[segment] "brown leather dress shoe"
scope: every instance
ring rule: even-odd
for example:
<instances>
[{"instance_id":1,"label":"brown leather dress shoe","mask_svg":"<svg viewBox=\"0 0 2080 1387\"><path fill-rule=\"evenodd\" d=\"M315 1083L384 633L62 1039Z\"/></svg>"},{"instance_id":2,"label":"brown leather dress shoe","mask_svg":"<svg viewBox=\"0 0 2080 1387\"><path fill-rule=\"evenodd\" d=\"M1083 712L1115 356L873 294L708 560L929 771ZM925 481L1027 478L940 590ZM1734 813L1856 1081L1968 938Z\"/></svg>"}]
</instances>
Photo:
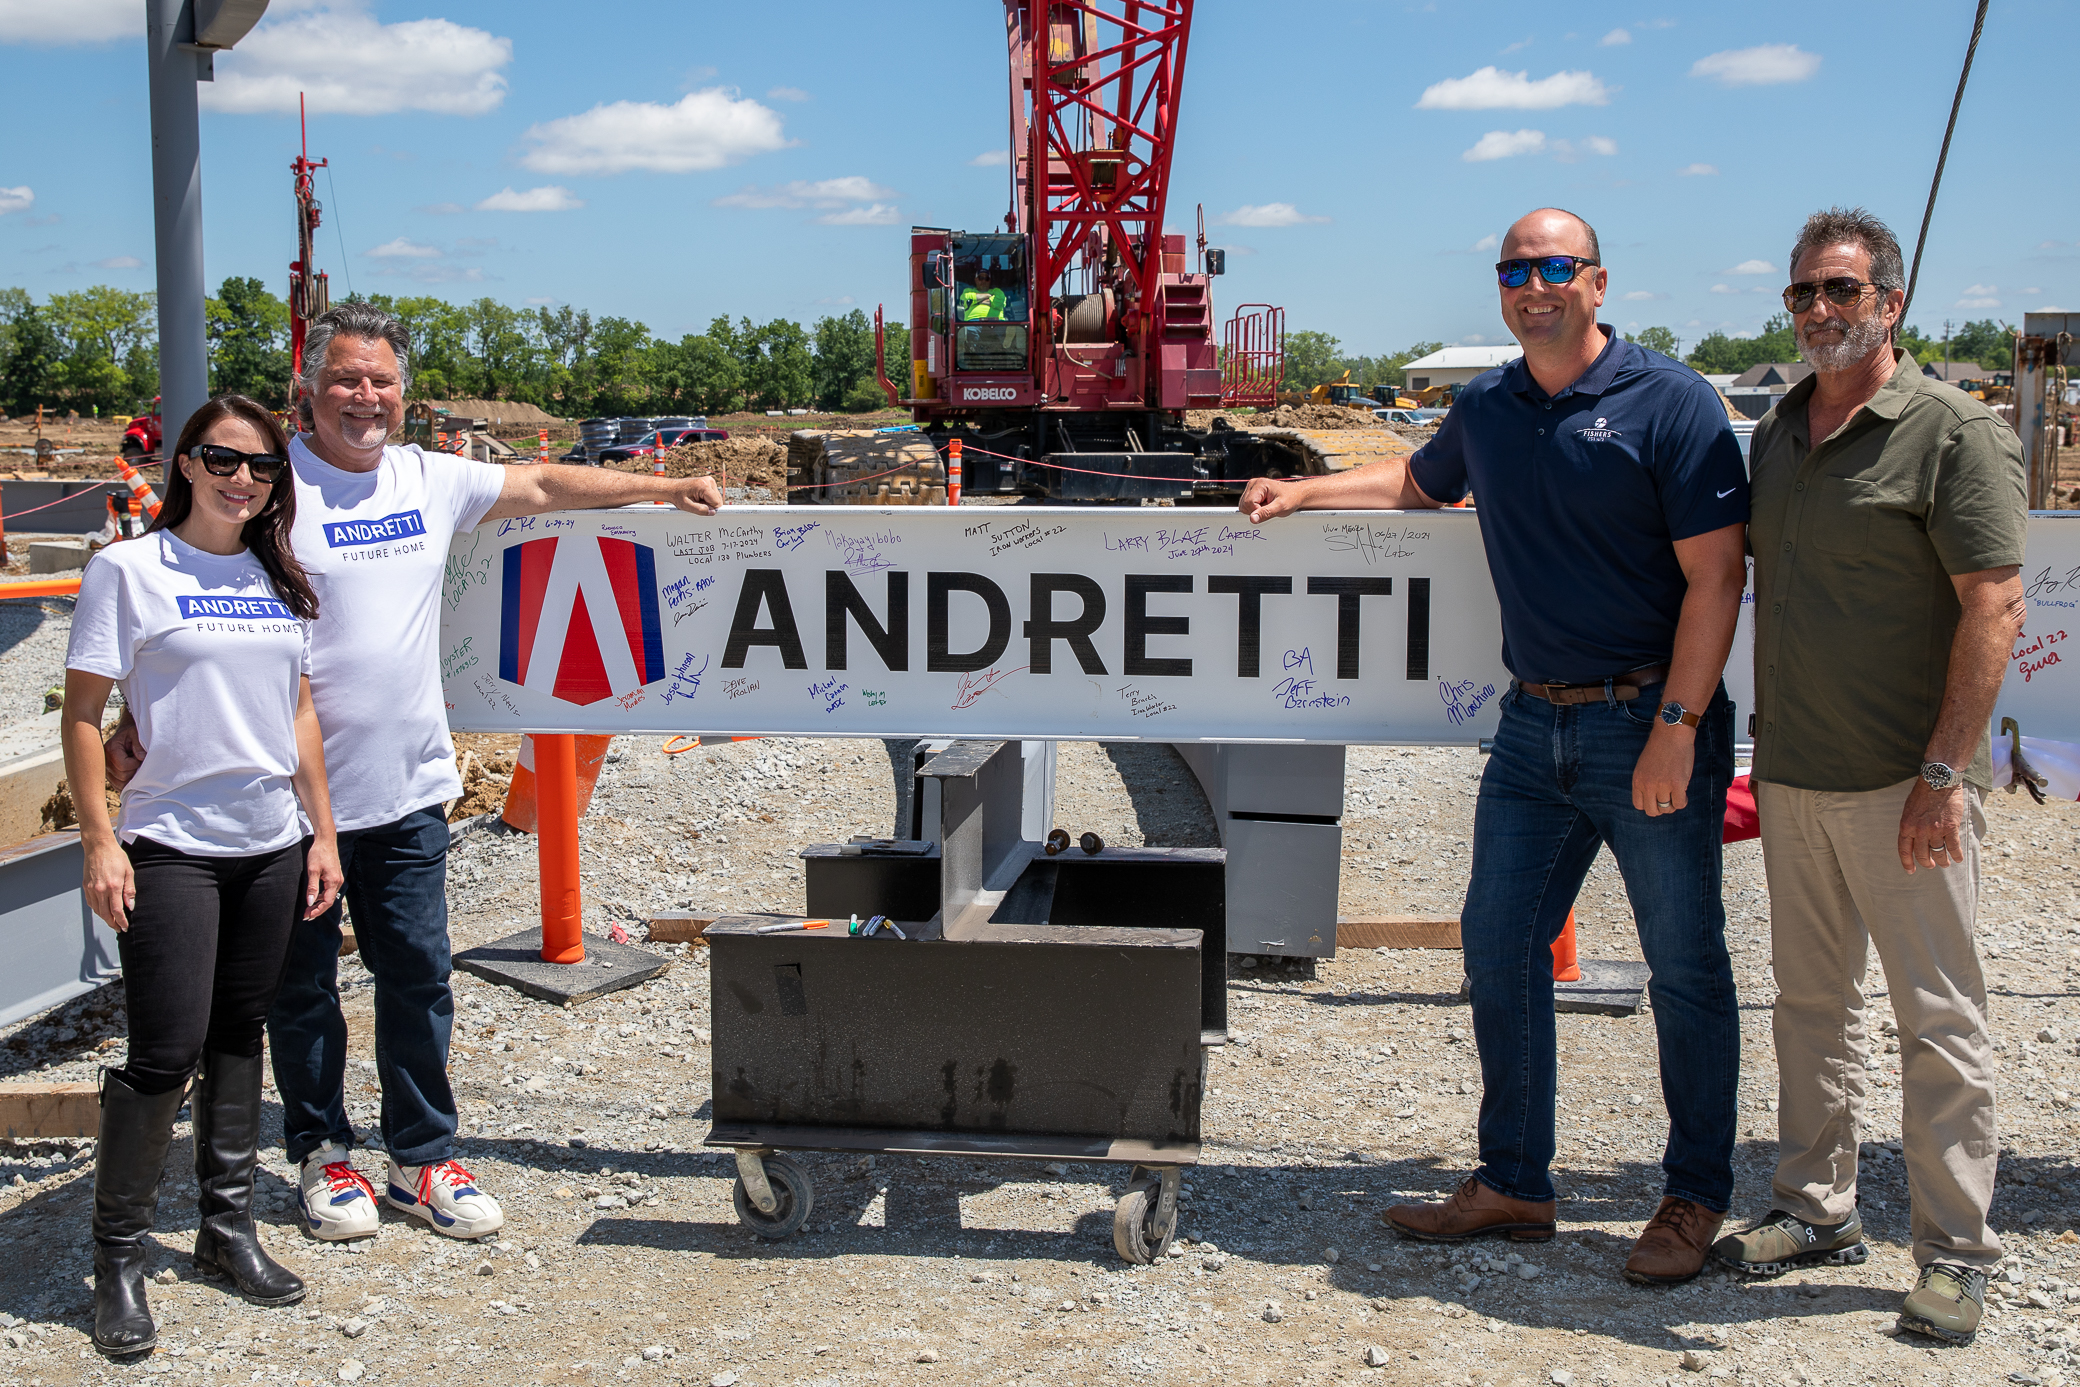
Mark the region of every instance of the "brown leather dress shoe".
<instances>
[{"instance_id":1,"label":"brown leather dress shoe","mask_svg":"<svg viewBox=\"0 0 2080 1387\"><path fill-rule=\"evenodd\" d=\"M1640 1236L1623 1270L1627 1279L1643 1285L1673 1285L1695 1279L1704 1266L1708 1251L1725 1217L1683 1198L1665 1196Z\"/></svg>"},{"instance_id":2,"label":"brown leather dress shoe","mask_svg":"<svg viewBox=\"0 0 2080 1387\"><path fill-rule=\"evenodd\" d=\"M1394 1205L1383 1213L1383 1223L1405 1237L1434 1242L1458 1242L1485 1235L1501 1234L1514 1241L1546 1241L1555 1238L1555 1202L1526 1202L1505 1196L1470 1176L1444 1202Z\"/></svg>"}]
</instances>

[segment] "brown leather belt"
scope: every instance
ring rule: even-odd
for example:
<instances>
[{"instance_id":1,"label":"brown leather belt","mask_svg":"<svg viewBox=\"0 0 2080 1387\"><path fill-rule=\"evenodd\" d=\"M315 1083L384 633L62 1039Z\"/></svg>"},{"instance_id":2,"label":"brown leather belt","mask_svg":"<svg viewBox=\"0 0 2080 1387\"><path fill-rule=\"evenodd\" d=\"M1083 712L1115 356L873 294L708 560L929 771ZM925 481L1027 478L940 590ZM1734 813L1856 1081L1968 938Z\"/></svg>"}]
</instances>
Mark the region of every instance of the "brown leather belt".
<instances>
[{"instance_id":1,"label":"brown leather belt","mask_svg":"<svg viewBox=\"0 0 2080 1387\"><path fill-rule=\"evenodd\" d=\"M1606 686L1603 681L1587 684L1546 683L1536 684L1519 680L1512 682L1518 691L1538 697L1557 705L1572 705L1606 700ZM1618 701L1630 701L1637 698L1641 688L1665 682L1669 667L1662 665L1635 670L1613 677L1610 697Z\"/></svg>"}]
</instances>

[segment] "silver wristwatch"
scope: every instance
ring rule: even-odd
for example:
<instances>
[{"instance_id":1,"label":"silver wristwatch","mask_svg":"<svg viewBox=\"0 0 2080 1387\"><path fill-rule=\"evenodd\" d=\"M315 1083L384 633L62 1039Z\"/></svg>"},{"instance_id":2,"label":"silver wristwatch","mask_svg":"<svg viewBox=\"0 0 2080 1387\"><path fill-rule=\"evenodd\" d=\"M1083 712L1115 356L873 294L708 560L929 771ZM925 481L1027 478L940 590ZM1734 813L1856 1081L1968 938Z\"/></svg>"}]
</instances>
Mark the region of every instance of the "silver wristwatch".
<instances>
[{"instance_id":1,"label":"silver wristwatch","mask_svg":"<svg viewBox=\"0 0 2080 1387\"><path fill-rule=\"evenodd\" d=\"M1959 772L1942 762L1925 762L1920 769L1920 776L1931 789L1939 791L1955 788L1960 782Z\"/></svg>"}]
</instances>

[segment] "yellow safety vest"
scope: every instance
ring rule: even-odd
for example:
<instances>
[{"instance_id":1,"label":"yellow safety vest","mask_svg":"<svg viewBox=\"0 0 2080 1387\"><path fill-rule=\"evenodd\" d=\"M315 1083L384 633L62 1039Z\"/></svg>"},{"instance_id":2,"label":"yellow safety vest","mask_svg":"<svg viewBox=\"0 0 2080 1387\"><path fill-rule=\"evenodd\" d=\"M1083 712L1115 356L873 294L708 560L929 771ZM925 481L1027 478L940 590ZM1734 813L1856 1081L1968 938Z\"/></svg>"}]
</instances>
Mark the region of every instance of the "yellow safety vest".
<instances>
[{"instance_id":1,"label":"yellow safety vest","mask_svg":"<svg viewBox=\"0 0 2080 1387\"><path fill-rule=\"evenodd\" d=\"M962 321L1002 321L1006 314L1006 296L1001 289L992 288L986 291L975 287L961 289L959 299Z\"/></svg>"}]
</instances>

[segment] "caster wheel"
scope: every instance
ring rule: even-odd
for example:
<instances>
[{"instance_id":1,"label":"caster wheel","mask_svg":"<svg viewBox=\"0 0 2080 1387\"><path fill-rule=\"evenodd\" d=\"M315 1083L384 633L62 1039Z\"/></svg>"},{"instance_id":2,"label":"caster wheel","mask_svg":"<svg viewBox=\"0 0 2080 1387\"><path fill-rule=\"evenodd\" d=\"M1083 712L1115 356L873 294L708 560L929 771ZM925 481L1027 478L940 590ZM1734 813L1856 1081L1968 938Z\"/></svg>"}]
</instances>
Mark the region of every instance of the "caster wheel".
<instances>
[{"instance_id":1,"label":"caster wheel","mask_svg":"<svg viewBox=\"0 0 2080 1387\"><path fill-rule=\"evenodd\" d=\"M740 1222L764 1239L779 1240L791 1236L804 1225L813 1207L813 1186L806 1172L785 1156L771 1155L762 1158L766 1177L779 1203L772 1214L763 1213L753 1202L741 1177L733 1185L733 1200Z\"/></svg>"},{"instance_id":2,"label":"caster wheel","mask_svg":"<svg viewBox=\"0 0 2080 1387\"><path fill-rule=\"evenodd\" d=\"M1116 1250L1127 1262L1146 1266L1167 1255L1175 1233L1175 1221L1159 1234L1155 1226L1155 1219L1161 1187L1158 1180L1143 1180L1129 1186L1116 1205L1113 1233Z\"/></svg>"}]
</instances>

